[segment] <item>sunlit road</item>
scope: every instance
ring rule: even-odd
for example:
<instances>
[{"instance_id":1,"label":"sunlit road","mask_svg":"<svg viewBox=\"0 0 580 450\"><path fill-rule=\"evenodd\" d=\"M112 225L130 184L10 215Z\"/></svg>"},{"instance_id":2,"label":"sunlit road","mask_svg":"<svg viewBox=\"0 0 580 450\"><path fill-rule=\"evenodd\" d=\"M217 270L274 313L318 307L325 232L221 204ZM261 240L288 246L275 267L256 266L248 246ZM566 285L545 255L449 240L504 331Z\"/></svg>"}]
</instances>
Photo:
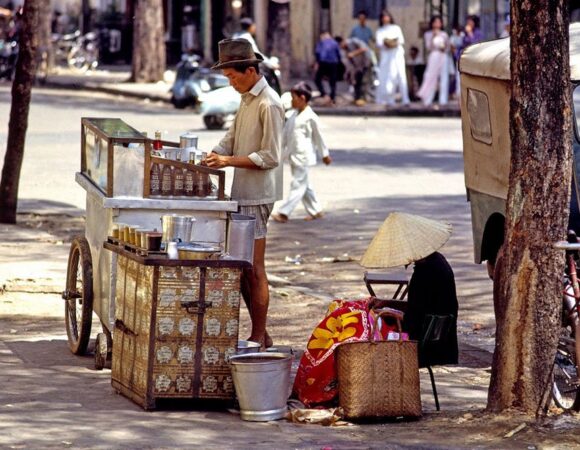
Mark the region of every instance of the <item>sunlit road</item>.
<instances>
[{"instance_id":1,"label":"sunlit road","mask_svg":"<svg viewBox=\"0 0 580 450\"><path fill-rule=\"evenodd\" d=\"M349 253L359 257L380 223L390 211L399 210L450 221L454 227L454 235L444 250L453 265L458 281L458 291L463 300L462 316L470 322L482 322L492 326L490 287L482 267L473 264L469 207L465 199L460 118L376 118L323 116L324 133L334 161L331 166L316 166L312 172L316 190L328 214L323 224L317 224L312 236L321 243L315 256L327 256L322 250L323 246L336 254ZM180 134L190 130L199 135L199 144L202 149L210 149L223 135L225 131L209 131L204 128L201 118L190 110L175 110L172 106L98 94L73 91L40 89L34 92L30 113L26 150L20 187L20 210L53 211L56 202L71 206L77 211L85 207L85 192L73 181L80 166L80 117L119 117L135 128L153 134L155 130L162 130L164 139L178 141ZM305 249L291 247L302 232L303 220L297 220L285 227L275 223L271 227L269 252L278 252L271 260L271 267L283 273L287 268L276 262L286 254L306 253ZM333 295L361 295L360 271L352 275L356 282L344 277L325 287ZM5 85L0 88L0 118L4 124L8 123L10 97L9 88ZM316 285L317 279L309 279L307 273L298 280L289 275L290 280L299 284ZM0 134L0 156L2 161L6 145L6 124ZM305 216L304 210L299 206L294 215L299 219ZM287 192L289 182L289 172L286 168L285 187Z\"/></svg>"}]
</instances>

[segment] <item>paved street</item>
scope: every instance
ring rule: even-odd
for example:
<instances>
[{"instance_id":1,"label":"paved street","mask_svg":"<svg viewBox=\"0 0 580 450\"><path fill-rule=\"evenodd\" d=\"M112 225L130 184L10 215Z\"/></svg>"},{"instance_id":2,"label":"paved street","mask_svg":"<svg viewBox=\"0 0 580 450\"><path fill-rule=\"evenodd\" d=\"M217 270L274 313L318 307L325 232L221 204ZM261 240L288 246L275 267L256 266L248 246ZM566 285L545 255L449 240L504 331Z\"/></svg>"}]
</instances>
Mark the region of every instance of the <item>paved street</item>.
<instances>
[{"instance_id":1,"label":"paved street","mask_svg":"<svg viewBox=\"0 0 580 450\"><path fill-rule=\"evenodd\" d=\"M298 209L287 224L270 223L267 268L273 279L270 330L276 344L302 348L331 298L367 297L362 280L363 269L356 263L389 211L404 211L452 222L455 234L442 250L455 270L460 307L459 325L462 354L460 366L436 369L444 414L435 414L427 373L421 374L425 419L415 423L328 428L295 425L282 421L266 424L243 422L226 411L197 406L193 411L174 408L148 414L111 390L109 371L95 372L90 357L72 357L67 348L59 293L63 288L70 235L83 232L85 193L73 180L80 166L80 117L120 117L135 128L152 133L159 128L166 140L176 140L184 131L196 132L202 149L210 149L223 135L223 131L205 131L200 117L187 110L179 112L166 104L64 90L37 89L33 96L21 183L18 226L0 226L0 382L6 387L0 395L0 447L23 448L72 447L109 448L436 448L499 448L520 448L537 443L540 435L547 446L551 438L530 427L508 442L501 437L520 423L496 421L493 437L476 433L485 420L477 415L485 405L494 327L490 284L483 267L473 264L470 217L464 189L459 118L324 117L325 134L334 162L331 166L317 166L313 171L316 189L328 215L322 220L305 222L302 208ZM0 118L8 118L10 102L8 85L0 85ZM0 132L0 161L6 148L6 133ZM450 433L458 436L452 445L449 441ZM290 175L286 169L286 191Z\"/></svg>"}]
</instances>

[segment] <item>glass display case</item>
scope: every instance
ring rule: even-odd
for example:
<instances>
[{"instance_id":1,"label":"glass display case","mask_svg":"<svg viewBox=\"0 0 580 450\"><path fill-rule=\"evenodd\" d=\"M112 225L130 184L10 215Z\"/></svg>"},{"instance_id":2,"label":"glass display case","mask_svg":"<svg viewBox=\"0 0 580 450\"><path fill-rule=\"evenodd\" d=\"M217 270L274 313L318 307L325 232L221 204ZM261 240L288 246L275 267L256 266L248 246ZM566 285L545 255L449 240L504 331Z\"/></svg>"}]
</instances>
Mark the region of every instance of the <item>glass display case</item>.
<instances>
[{"instance_id":1,"label":"glass display case","mask_svg":"<svg viewBox=\"0 0 580 450\"><path fill-rule=\"evenodd\" d=\"M153 141L118 118L83 118L81 137L81 173L107 197L224 200L225 172L192 162L176 142L160 141L162 149L153 153Z\"/></svg>"}]
</instances>

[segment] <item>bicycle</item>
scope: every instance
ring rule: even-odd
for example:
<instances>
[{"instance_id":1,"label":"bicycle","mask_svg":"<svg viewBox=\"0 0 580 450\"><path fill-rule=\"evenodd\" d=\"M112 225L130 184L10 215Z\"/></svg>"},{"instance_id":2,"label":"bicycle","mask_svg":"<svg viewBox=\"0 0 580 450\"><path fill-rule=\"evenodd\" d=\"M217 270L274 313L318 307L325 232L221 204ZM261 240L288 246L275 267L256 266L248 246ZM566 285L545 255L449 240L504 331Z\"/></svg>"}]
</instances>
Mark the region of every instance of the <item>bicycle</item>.
<instances>
[{"instance_id":1,"label":"bicycle","mask_svg":"<svg viewBox=\"0 0 580 450\"><path fill-rule=\"evenodd\" d=\"M567 241L558 242L554 245L555 249L566 250L566 267L563 279L563 295L562 326L553 368L553 377L551 391L551 395L554 402L559 408L569 411L580 411L580 386L578 382L578 368L577 363L580 359L580 341L576 341L576 336L580 331L580 287L578 279L578 269L577 262L580 258L580 243L574 231L568 231Z\"/></svg>"}]
</instances>

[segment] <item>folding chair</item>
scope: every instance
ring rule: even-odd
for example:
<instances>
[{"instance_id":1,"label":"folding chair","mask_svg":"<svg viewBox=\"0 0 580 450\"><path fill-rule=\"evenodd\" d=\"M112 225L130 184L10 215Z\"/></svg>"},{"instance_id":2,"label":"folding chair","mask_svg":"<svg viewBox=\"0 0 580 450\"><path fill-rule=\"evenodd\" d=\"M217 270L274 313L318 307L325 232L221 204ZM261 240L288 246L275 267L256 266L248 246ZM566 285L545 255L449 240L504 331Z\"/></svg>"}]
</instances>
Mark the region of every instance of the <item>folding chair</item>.
<instances>
[{"instance_id":1,"label":"folding chair","mask_svg":"<svg viewBox=\"0 0 580 450\"><path fill-rule=\"evenodd\" d=\"M427 314L424 320L422 337L419 343L419 359L420 367L427 367L430 376L435 403L437 411L440 411L440 407L434 376L429 358L428 349L429 344L446 341L452 328L453 323L456 319L454 315L441 315Z\"/></svg>"}]
</instances>

